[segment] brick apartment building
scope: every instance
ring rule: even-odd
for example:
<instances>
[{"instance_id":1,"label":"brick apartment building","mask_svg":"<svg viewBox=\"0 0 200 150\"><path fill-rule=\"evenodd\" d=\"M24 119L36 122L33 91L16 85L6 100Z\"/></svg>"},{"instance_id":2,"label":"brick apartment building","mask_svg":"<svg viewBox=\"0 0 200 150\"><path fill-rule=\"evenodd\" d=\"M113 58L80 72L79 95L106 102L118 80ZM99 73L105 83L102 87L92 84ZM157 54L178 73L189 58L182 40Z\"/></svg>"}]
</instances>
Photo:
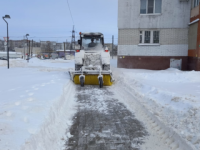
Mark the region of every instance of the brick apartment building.
<instances>
[{"instance_id":1,"label":"brick apartment building","mask_svg":"<svg viewBox=\"0 0 200 150\"><path fill-rule=\"evenodd\" d=\"M188 23L190 23L190 16L191 0L126 0L118 0L118 68L134 68L145 69L160 70L169 68L171 59L178 59L182 61L182 70L187 70L188 60L188 34L189 28Z\"/></svg>"},{"instance_id":2,"label":"brick apartment building","mask_svg":"<svg viewBox=\"0 0 200 150\"><path fill-rule=\"evenodd\" d=\"M199 0L192 0L191 3L191 16L189 26L189 42L188 59L188 70L193 70L200 71L200 25L199 21L200 17Z\"/></svg>"}]
</instances>

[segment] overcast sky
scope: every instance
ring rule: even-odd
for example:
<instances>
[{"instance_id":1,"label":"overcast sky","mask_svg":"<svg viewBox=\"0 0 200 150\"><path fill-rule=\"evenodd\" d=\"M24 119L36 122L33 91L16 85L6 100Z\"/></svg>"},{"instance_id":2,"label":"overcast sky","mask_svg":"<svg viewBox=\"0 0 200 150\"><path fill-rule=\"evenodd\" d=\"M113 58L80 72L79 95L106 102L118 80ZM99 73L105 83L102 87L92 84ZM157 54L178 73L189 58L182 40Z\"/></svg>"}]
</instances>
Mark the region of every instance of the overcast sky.
<instances>
[{"instance_id":1,"label":"overcast sky","mask_svg":"<svg viewBox=\"0 0 200 150\"><path fill-rule=\"evenodd\" d=\"M105 36L105 42L112 42L112 35L116 36L115 37L115 43L117 43L117 37L118 33L117 24L117 8L118 0L68 0L70 7L73 19L72 21L70 13L68 6L67 0L2 0L0 6L0 13L2 17L6 14L10 15L11 19L7 19L9 26L9 33L10 39L14 39L18 40L22 39L24 35L28 33L31 36L28 38L38 41L44 41L48 40L52 41L63 42L66 40L71 41L71 31L74 23L76 32L76 36L78 36L79 32L102 32ZM0 40L7 35L6 28L6 24L2 18L0 23Z\"/></svg>"}]
</instances>

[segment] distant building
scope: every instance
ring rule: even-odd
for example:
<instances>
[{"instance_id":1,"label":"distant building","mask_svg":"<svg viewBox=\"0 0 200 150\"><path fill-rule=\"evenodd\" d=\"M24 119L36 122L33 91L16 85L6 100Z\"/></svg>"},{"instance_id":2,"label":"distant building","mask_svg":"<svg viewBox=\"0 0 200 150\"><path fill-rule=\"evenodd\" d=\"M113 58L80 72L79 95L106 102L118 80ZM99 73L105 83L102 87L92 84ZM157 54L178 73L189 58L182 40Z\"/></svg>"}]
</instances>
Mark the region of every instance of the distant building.
<instances>
[{"instance_id":1,"label":"distant building","mask_svg":"<svg viewBox=\"0 0 200 150\"><path fill-rule=\"evenodd\" d=\"M21 52L23 55L25 51L25 54L27 54L29 50L29 48L27 51L27 47L23 48L18 48L16 47L14 48L15 52ZM39 47L34 47L32 48L31 46L30 51L31 52L33 53L31 54L37 54L41 53L41 48Z\"/></svg>"},{"instance_id":2,"label":"distant building","mask_svg":"<svg viewBox=\"0 0 200 150\"><path fill-rule=\"evenodd\" d=\"M5 41L0 39L0 50L1 52L5 51L4 42Z\"/></svg>"},{"instance_id":3,"label":"distant building","mask_svg":"<svg viewBox=\"0 0 200 150\"><path fill-rule=\"evenodd\" d=\"M187 70L188 56L188 24L190 21L190 14L191 2L186 0L118 0L118 68L133 68L146 69L159 70L166 69L170 67L170 61L173 59L181 59L182 63L182 70Z\"/></svg>"},{"instance_id":4,"label":"distant building","mask_svg":"<svg viewBox=\"0 0 200 150\"><path fill-rule=\"evenodd\" d=\"M189 27L189 43L188 60L188 70L193 70L200 71L200 25L199 21L200 17L199 0L191 0L191 11Z\"/></svg>"},{"instance_id":5,"label":"distant building","mask_svg":"<svg viewBox=\"0 0 200 150\"><path fill-rule=\"evenodd\" d=\"M64 50L66 51L62 50L56 50L57 54L58 52L58 57L61 58L65 57L65 55L75 55L75 50Z\"/></svg>"}]
</instances>

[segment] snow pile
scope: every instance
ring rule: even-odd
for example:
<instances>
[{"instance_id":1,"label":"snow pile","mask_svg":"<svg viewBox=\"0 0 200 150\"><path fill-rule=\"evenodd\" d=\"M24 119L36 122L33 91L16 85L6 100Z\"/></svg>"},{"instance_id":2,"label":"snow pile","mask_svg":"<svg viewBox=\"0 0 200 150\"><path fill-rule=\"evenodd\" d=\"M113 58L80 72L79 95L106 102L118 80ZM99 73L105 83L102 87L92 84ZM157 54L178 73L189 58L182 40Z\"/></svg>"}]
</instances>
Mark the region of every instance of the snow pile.
<instances>
[{"instance_id":1,"label":"snow pile","mask_svg":"<svg viewBox=\"0 0 200 150\"><path fill-rule=\"evenodd\" d=\"M4 60L0 60L0 70L1 74L0 83L1 83L0 90L0 149L3 150L7 149L12 150L17 150L21 149L30 150L61 149L67 137L66 131L71 124L71 118L75 110L74 108L75 104L74 99L74 85L70 81L68 73L66 72L67 68L74 66L73 60L69 61L59 60L41 60L34 58L27 63L27 61L19 59L20 60L10 60L10 69L6 68L7 62Z\"/></svg>"},{"instance_id":2,"label":"snow pile","mask_svg":"<svg viewBox=\"0 0 200 150\"><path fill-rule=\"evenodd\" d=\"M11 59L9 60L11 69L13 67L41 67L39 68L43 67L62 69L68 70L66 69L73 67L74 67L74 62L73 58L72 60L54 59L56 60L48 59L44 59L42 60L35 57L33 59L32 57L29 61L21 59ZM0 60L0 67L3 66L7 67L7 60Z\"/></svg>"},{"instance_id":3,"label":"snow pile","mask_svg":"<svg viewBox=\"0 0 200 150\"><path fill-rule=\"evenodd\" d=\"M187 72L180 71L176 69L170 69L159 71L144 70L134 69L114 69L114 75L118 74L115 81L120 81L132 91L136 96L141 103L160 120L166 125L174 129L184 139L189 143L194 146L198 149L200 149L200 95L200 72L191 71Z\"/></svg>"}]
</instances>

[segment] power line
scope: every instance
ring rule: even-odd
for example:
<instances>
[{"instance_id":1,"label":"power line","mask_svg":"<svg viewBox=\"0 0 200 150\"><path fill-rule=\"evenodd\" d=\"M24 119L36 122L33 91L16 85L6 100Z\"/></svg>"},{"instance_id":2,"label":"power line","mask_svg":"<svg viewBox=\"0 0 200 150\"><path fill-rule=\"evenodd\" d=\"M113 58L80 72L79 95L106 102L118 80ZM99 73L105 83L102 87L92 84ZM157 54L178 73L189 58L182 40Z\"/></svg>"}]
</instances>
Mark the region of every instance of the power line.
<instances>
[{"instance_id":1,"label":"power line","mask_svg":"<svg viewBox=\"0 0 200 150\"><path fill-rule=\"evenodd\" d=\"M74 26L74 22L73 18L70 7L68 0L67 0L68 6L70 13L73 24Z\"/></svg>"},{"instance_id":2,"label":"power line","mask_svg":"<svg viewBox=\"0 0 200 150\"><path fill-rule=\"evenodd\" d=\"M31 36L28 38L66 38L73 37L69 35L67 36L54 36L56 37L52 36L44 36L46 37L35 36L31 37ZM23 36L8 36L11 38L23 38ZM105 39L112 39L112 37L107 37L109 36L105 37L103 38ZM80 36L77 36L79 35L75 36L76 38ZM113 39L117 39L119 38L115 38ZM1 34L0 36L1 37ZM2 37L3 37L3 36L2 35ZM2 38L0 38L0 39L1 39Z\"/></svg>"}]
</instances>

